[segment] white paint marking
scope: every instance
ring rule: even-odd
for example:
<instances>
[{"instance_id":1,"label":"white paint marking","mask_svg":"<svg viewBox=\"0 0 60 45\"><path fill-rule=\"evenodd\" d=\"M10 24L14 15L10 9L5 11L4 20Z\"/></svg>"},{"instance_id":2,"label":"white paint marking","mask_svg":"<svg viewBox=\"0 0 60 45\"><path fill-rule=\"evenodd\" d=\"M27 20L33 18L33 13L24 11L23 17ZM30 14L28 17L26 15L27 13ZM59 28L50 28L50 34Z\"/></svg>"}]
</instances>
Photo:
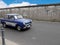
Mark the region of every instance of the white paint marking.
<instances>
[{"instance_id":1,"label":"white paint marking","mask_svg":"<svg viewBox=\"0 0 60 45\"><path fill-rule=\"evenodd\" d=\"M17 23L10 22L6 22L7 25L15 26L16 24Z\"/></svg>"}]
</instances>

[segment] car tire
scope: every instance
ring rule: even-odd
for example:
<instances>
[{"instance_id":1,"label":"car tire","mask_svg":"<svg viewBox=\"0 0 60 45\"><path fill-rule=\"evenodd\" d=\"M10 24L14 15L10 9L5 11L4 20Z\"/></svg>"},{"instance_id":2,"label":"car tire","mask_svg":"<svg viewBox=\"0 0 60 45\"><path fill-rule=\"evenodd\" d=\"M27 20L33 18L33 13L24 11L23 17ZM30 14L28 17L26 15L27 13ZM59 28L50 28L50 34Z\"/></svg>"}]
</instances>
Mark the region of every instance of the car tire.
<instances>
[{"instance_id":1,"label":"car tire","mask_svg":"<svg viewBox=\"0 0 60 45\"><path fill-rule=\"evenodd\" d=\"M21 31L21 27L19 26L16 27L18 31Z\"/></svg>"},{"instance_id":2,"label":"car tire","mask_svg":"<svg viewBox=\"0 0 60 45\"><path fill-rule=\"evenodd\" d=\"M4 22L3 27L6 28L6 24Z\"/></svg>"}]
</instances>

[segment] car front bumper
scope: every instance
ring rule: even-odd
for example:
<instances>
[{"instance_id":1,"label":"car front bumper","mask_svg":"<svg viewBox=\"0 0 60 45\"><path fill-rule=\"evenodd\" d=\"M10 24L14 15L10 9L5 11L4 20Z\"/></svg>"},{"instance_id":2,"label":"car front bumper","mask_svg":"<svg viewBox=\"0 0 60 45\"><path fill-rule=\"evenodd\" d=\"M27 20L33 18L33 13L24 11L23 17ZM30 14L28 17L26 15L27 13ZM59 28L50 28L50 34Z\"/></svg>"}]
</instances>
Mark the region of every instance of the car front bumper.
<instances>
[{"instance_id":1,"label":"car front bumper","mask_svg":"<svg viewBox=\"0 0 60 45\"><path fill-rule=\"evenodd\" d=\"M30 25L25 25L23 28L23 29L30 28L32 26Z\"/></svg>"}]
</instances>

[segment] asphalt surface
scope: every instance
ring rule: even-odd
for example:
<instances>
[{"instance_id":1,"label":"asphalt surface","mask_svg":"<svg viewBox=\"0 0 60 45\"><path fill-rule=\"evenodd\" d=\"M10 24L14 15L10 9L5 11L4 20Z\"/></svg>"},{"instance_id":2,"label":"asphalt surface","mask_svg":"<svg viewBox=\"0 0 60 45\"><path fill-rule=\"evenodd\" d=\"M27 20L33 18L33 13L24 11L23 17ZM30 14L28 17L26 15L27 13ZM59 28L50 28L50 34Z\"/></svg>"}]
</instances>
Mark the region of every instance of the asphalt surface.
<instances>
[{"instance_id":1,"label":"asphalt surface","mask_svg":"<svg viewBox=\"0 0 60 45\"><path fill-rule=\"evenodd\" d=\"M6 39L11 41L17 44L18 45L60 45L60 23L58 22L33 22L32 25L31 29L26 29L28 30L22 31L20 32L14 29L10 28L5 28L5 37ZM0 38L1 36L1 31L0 33ZM6 43L7 43L7 42L6 41Z\"/></svg>"}]
</instances>

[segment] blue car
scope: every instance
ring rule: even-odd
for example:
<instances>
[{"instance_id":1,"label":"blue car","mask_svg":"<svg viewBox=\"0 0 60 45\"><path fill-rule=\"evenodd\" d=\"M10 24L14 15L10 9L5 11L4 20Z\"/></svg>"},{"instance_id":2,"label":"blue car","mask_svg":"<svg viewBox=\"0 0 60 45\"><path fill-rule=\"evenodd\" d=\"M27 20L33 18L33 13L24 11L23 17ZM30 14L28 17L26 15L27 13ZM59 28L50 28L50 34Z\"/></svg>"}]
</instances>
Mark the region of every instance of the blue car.
<instances>
[{"instance_id":1,"label":"blue car","mask_svg":"<svg viewBox=\"0 0 60 45\"><path fill-rule=\"evenodd\" d=\"M14 14L6 14L4 18L2 19L0 19L3 26L4 27L6 27L8 24L8 26L12 26L16 28L16 29L20 31L22 29L30 28L32 24L32 20L30 19L23 18L23 16L22 15Z\"/></svg>"}]
</instances>

